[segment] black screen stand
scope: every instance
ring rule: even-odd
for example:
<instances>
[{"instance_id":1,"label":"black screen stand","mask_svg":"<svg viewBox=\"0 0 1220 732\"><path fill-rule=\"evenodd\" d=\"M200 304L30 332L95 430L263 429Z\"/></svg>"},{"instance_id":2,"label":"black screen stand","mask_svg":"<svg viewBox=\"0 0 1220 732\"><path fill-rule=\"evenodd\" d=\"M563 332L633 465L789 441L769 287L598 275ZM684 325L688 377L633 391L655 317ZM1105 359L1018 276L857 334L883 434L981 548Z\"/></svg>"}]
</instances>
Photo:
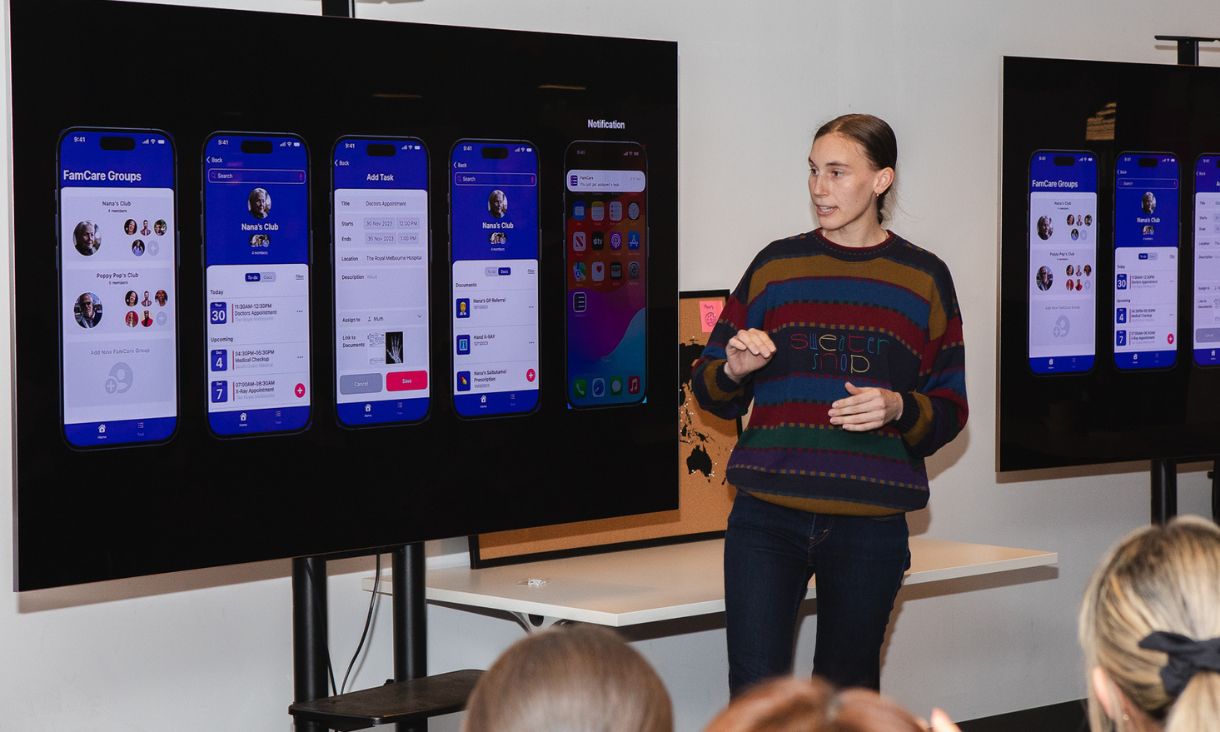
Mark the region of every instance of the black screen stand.
<instances>
[{"instance_id":1,"label":"black screen stand","mask_svg":"<svg viewBox=\"0 0 1220 732\"><path fill-rule=\"evenodd\" d=\"M461 710L482 671L463 670L427 677L424 548L421 542L392 548L393 645L394 679L380 687L328 697L326 557L310 557L293 559L293 641L295 702L289 707L297 732L324 732L332 728L341 732L394 723L398 732L427 732L427 718Z\"/></svg>"}]
</instances>

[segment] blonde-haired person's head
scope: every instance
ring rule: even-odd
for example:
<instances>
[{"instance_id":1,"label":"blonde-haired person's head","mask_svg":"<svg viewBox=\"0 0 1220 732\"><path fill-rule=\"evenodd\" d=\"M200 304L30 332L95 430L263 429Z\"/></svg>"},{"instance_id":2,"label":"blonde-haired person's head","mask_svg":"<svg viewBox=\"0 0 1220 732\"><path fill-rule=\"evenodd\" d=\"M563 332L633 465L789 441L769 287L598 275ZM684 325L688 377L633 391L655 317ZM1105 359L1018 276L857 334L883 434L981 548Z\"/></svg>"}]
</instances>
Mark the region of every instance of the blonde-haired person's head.
<instances>
[{"instance_id":1,"label":"blonde-haired person's head","mask_svg":"<svg viewBox=\"0 0 1220 732\"><path fill-rule=\"evenodd\" d=\"M1090 582L1081 610L1079 632L1088 672L1090 725L1094 731L1163 730L1167 732L1196 732L1220 728L1220 527L1196 517L1182 517L1163 525L1136 530L1118 543L1105 558Z\"/></svg>"},{"instance_id":2,"label":"blonde-haired person's head","mask_svg":"<svg viewBox=\"0 0 1220 732\"><path fill-rule=\"evenodd\" d=\"M838 691L821 679L782 678L760 684L736 699L708 725L705 732L924 732L925 728L916 717L895 702L869 689L850 689Z\"/></svg>"},{"instance_id":3,"label":"blonde-haired person's head","mask_svg":"<svg viewBox=\"0 0 1220 732\"><path fill-rule=\"evenodd\" d=\"M556 628L528 636L509 647L477 683L468 703L463 732L671 732L673 727L671 701L658 675L643 657L611 631L593 626L580 625Z\"/></svg>"}]
</instances>

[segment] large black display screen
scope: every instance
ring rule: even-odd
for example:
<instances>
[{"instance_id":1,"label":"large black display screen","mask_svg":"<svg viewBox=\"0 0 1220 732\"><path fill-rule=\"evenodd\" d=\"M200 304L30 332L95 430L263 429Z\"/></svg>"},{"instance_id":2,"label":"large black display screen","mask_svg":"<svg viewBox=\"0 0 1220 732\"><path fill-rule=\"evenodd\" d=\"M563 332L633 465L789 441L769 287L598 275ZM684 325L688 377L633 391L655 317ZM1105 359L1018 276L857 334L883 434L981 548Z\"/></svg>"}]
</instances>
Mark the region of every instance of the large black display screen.
<instances>
[{"instance_id":1,"label":"large black display screen","mask_svg":"<svg viewBox=\"0 0 1220 732\"><path fill-rule=\"evenodd\" d=\"M998 468L1002 471L1147 459L1211 458L1220 452L1220 227L1220 69L1006 57L1004 73Z\"/></svg>"},{"instance_id":2,"label":"large black display screen","mask_svg":"<svg viewBox=\"0 0 1220 732\"><path fill-rule=\"evenodd\" d=\"M16 586L20 590L281 557L335 553L471 533L669 509L677 505L676 446L677 136L675 43L99 2L16 3L11 11L14 244Z\"/></svg>"}]
</instances>

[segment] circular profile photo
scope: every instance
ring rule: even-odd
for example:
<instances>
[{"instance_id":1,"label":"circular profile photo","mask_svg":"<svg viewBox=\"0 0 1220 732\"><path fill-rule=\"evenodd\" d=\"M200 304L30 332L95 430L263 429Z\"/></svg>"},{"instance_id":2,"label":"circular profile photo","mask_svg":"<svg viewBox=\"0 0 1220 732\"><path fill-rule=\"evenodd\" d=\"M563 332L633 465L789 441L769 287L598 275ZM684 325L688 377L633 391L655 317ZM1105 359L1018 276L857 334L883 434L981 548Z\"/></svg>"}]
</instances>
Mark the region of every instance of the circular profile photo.
<instances>
[{"instance_id":1,"label":"circular profile photo","mask_svg":"<svg viewBox=\"0 0 1220 732\"><path fill-rule=\"evenodd\" d=\"M257 219L264 219L268 216L271 209L271 198L268 192L263 188L259 187L252 190L248 198L248 209L250 214Z\"/></svg>"},{"instance_id":2,"label":"circular profile photo","mask_svg":"<svg viewBox=\"0 0 1220 732\"><path fill-rule=\"evenodd\" d=\"M505 216L508 208L507 196L502 190L496 189L491 192L488 199L488 210L494 218L499 219Z\"/></svg>"},{"instance_id":3,"label":"circular profile photo","mask_svg":"<svg viewBox=\"0 0 1220 732\"><path fill-rule=\"evenodd\" d=\"M100 323L102 316L102 304L99 297L95 293L85 292L78 296L74 304L74 316L78 324L83 328L94 328Z\"/></svg>"},{"instance_id":4,"label":"circular profile photo","mask_svg":"<svg viewBox=\"0 0 1220 732\"><path fill-rule=\"evenodd\" d=\"M139 317L136 311L132 310L127 312L125 315L124 321L127 326L134 328L139 326Z\"/></svg>"},{"instance_id":5,"label":"circular profile photo","mask_svg":"<svg viewBox=\"0 0 1220 732\"><path fill-rule=\"evenodd\" d=\"M1037 286L1040 291L1046 291L1053 285L1053 275L1049 267L1042 265L1036 273L1035 281Z\"/></svg>"},{"instance_id":6,"label":"circular profile photo","mask_svg":"<svg viewBox=\"0 0 1220 732\"><path fill-rule=\"evenodd\" d=\"M1086 277L1091 276L1092 268L1091 264L1085 264L1083 268L1083 273Z\"/></svg>"},{"instance_id":7,"label":"circular profile photo","mask_svg":"<svg viewBox=\"0 0 1220 732\"><path fill-rule=\"evenodd\" d=\"M167 222L163 219L158 219L153 226L153 230L157 235L161 236L166 234L167 230Z\"/></svg>"},{"instance_id":8,"label":"circular profile photo","mask_svg":"<svg viewBox=\"0 0 1220 732\"><path fill-rule=\"evenodd\" d=\"M126 294L124 300L126 306L130 307L134 307L137 305L139 297L137 292L133 290L129 290Z\"/></svg>"},{"instance_id":9,"label":"circular profile photo","mask_svg":"<svg viewBox=\"0 0 1220 732\"><path fill-rule=\"evenodd\" d=\"M152 232L150 227L149 222L146 218L142 223L140 230L140 234L144 236L149 236Z\"/></svg>"},{"instance_id":10,"label":"circular profile photo","mask_svg":"<svg viewBox=\"0 0 1220 732\"><path fill-rule=\"evenodd\" d=\"M1075 275L1079 277L1082 273L1082 269L1080 265L1075 266Z\"/></svg>"},{"instance_id":11,"label":"circular profile photo","mask_svg":"<svg viewBox=\"0 0 1220 732\"><path fill-rule=\"evenodd\" d=\"M265 249L269 248L270 238L268 234L256 234L252 235L249 243L251 247L257 249Z\"/></svg>"},{"instance_id":12,"label":"circular profile photo","mask_svg":"<svg viewBox=\"0 0 1220 732\"><path fill-rule=\"evenodd\" d=\"M1066 224L1069 226L1074 226L1076 219L1073 214L1068 214L1066 220Z\"/></svg>"},{"instance_id":13,"label":"circular profile photo","mask_svg":"<svg viewBox=\"0 0 1220 732\"><path fill-rule=\"evenodd\" d=\"M1146 214L1151 214L1155 212L1156 206L1157 204L1155 196L1152 191L1145 191L1141 198L1141 211Z\"/></svg>"},{"instance_id":14,"label":"circular profile photo","mask_svg":"<svg viewBox=\"0 0 1220 732\"><path fill-rule=\"evenodd\" d=\"M138 229L138 223L133 219L128 219L124 224L124 233L127 235L135 235Z\"/></svg>"},{"instance_id":15,"label":"circular profile photo","mask_svg":"<svg viewBox=\"0 0 1220 732\"><path fill-rule=\"evenodd\" d=\"M1071 232L1071 239L1074 241L1079 240L1080 235L1079 229L1073 228Z\"/></svg>"},{"instance_id":16,"label":"circular profile photo","mask_svg":"<svg viewBox=\"0 0 1220 732\"><path fill-rule=\"evenodd\" d=\"M145 308L150 307L152 302L150 292L146 290L143 294L143 297L140 304Z\"/></svg>"},{"instance_id":17,"label":"circular profile photo","mask_svg":"<svg viewBox=\"0 0 1220 732\"><path fill-rule=\"evenodd\" d=\"M145 245L144 241L140 239L137 239L132 242L131 250L134 255L138 257L143 255L145 251Z\"/></svg>"},{"instance_id":18,"label":"circular profile photo","mask_svg":"<svg viewBox=\"0 0 1220 732\"><path fill-rule=\"evenodd\" d=\"M1069 292L1074 291L1075 287L1074 282L1069 278L1066 282L1066 287Z\"/></svg>"},{"instance_id":19,"label":"circular profile photo","mask_svg":"<svg viewBox=\"0 0 1220 732\"><path fill-rule=\"evenodd\" d=\"M90 256L97 252L101 245L101 240L98 226L95 223L85 220L78 223L74 228L73 233L75 249L81 254L86 256Z\"/></svg>"},{"instance_id":20,"label":"circular profile photo","mask_svg":"<svg viewBox=\"0 0 1220 732\"><path fill-rule=\"evenodd\" d=\"M140 321L142 326L146 328L152 326L154 321L149 310L143 310L143 316Z\"/></svg>"},{"instance_id":21,"label":"circular profile photo","mask_svg":"<svg viewBox=\"0 0 1220 732\"><path fill-rule=\"evenodd\" d=\"M156 323L159 325L165 325L167 322L167 316L165 312L158 312L156 316Z\"/></svg>"},{"instance_id":22,"label":"circular profile photo","mask_svg":"<svg viewBox=\"0 0 1220 732\"><path fill-rule=\"evenodd\" d=\"M1075 287L1076 291L1080 291L1083 289L1083 285L1081 280L1077 279L1075 282Z\"/></svg>"},{"instance_id":23,"label":"circular profile photo","mask_svg":"<svg viewBox=\"0 0 1220 732\"><path fill-rule=\"evenodd\" d=\"M1091 214L1086 214L1084 217L1084 226L1091 226L1093 218Z\"/></svg>"},{"instance_id":24,"label":"circular profile photo","mask_svg":"<svg viewBox=\"0 0 1220 732\"><path fill-rule=\"evenodd\" d=\"M1150 224L1143 226L1142 231L1142 236L1150 236L1154 235L1154 226Z\"/></svg>"},{"instance_id":25,"label":"circular profile photo","mask_svg":"<svg viewBox=\"0 0 1220 732\"><path fill-rule=\"evenodd\" d=\"M1071 276L1073 273L1074 269L1073 265L1069 263L1066 268L1066 275Z\"/></svg>"},{"instance_id":26,"label":"circular profile photo","mask_svg":"<svg viewBox=\"0 0 1220 732\"><path fill-rule=\"evenodd\" d=\"M166 290L162 289L158 289L155 294L155 300L160 307L164 307L167 303L168 297Z\"/></svg>"},{"instance_id":27,"label":"circular profile photo","mask_svg":"<svg viewBox=\"0 0 1220 732\"><path fill-rule=\"evenodd\" d=\"M1038 219L1036 228L1037 234L1040 239L1045 240L1049 239L1053 233L1053 229L1051 220L1049 216L1042 216Z\"/></svg>"}]
</instances>

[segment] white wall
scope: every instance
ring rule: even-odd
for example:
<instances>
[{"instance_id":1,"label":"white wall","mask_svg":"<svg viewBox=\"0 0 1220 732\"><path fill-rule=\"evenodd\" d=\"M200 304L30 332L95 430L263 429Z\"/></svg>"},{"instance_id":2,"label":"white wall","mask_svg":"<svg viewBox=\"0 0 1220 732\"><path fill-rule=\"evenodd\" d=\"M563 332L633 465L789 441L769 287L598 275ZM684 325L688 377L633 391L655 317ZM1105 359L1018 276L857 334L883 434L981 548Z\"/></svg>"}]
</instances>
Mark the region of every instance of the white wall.
<instances>
[{"instance_id":1,"label":"white wall","mask_svg":"<svg viewBox=\"0 0 1220 732\"><path fill-rule=\"evenodd\" d=\"M917 711L941 704L962 720L1077 698L1084 694L1073 625L1080 592L1097 558L1116 537L1148 520L1148 466L1137 462L1109 469L1040 472L999 480L994 472L1000 59L1006 54L1167 63L1175 59L1172 48L1157 45L1151 34L1216 31L1212 0L1173 3L950 0L711 2L704 0L566 0L425 0L359 4L361 17L677 40L680 45L680 284L683 289L731 288L756 250L771 239L811 228L803 162L811 133L820 122L849 109L887 117L898 132L901 150L896 231L940 254L955 274L965 318L972 414L966 433L933 460L932 507L911 518L914 529L928 536L1047 549L1061 553L1059 570L904 590L886 657L882 687ZM288 562L267 563L16 595L0 601L0 730L288 730L291 676ZM723 627L715 618L627 632L660 671L674 696L680 730L697 730L727 699ZM431 670L487 666L521 631L507 620L433 606L429 612ZM372 561L352 560L331 567L331 649L345 666L359 633L369 595L358 588ZM355 686L370 687L391 675L387 602ZM1200 464L1179 476L1183 512L1208 513L1209 486ZM187 4L317 13L317 0L215 0ZM11 587L11 507L0 501L0 587ZM798 669L811 667L814 615L802 623ZM10 338L9 281L0 277L0 340ZM11 454L0 454L0 480L10 488ZM431 544L433 555L461 551L461 541ZM10 233L10 195L4 195L0 223ZM0 144L9 160L8 101ZM433 730L456 730L456 714L433 724ZM11 444L10 420L0 420L0 444ZM9 392L0 389L0 414L12 413ZM0 361L0 384L11 379L9 362ZM1220 53L1204 51L1204 65L1220 64ZM11 262L11 235L0 245Z\"/></svg>"}]
</instances>

